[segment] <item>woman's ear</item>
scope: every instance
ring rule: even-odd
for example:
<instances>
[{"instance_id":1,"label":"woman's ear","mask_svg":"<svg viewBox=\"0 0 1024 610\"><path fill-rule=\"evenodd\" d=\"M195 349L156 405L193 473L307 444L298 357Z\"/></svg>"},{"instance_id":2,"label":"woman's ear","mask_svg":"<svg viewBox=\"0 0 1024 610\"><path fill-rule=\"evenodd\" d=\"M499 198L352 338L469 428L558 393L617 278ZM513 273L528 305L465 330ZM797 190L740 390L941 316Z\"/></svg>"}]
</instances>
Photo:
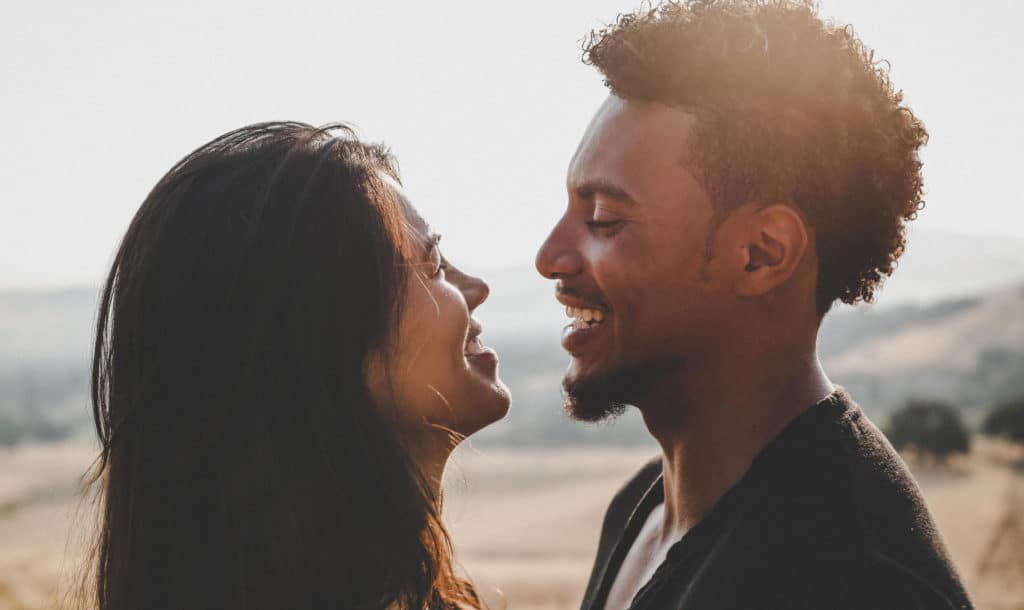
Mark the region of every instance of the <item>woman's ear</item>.
<instances>
[{"instance_id":1,"label":"woman's ear","mask_svg":"<svg viewBox=\"0 0 1024 610\"><path fill-rule=\"evenodd\" d=\"M797 270L808 248L809 238L807 227L801 215L791 206L783 204L775 204L753 209L739 217L738 236L740 241L742 272L738 274L735 289L737 295L747 297L762 296L772 291L789 280Z\"/></svg>"}]
</instances>

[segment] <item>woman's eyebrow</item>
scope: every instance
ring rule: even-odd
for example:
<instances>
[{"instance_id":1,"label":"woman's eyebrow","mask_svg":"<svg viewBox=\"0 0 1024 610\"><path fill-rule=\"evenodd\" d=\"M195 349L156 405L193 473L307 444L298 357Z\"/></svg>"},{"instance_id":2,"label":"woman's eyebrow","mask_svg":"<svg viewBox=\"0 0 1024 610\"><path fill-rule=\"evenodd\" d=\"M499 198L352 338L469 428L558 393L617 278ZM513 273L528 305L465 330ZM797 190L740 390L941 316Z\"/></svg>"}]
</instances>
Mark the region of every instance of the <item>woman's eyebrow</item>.
<instances>
[{"instance_id":1,"label":"woman's eyebrow","mask_svg":"<svg viewBox=\"0 0 1024 610\"><path fill-rule=\"evenodd\" d=\"M435 231L429 231L426 235L423 243L423 254L426 259L431 259L434 251L439 249L438 246L442 236L441 234Z\"/></svg>"}]
</instances>

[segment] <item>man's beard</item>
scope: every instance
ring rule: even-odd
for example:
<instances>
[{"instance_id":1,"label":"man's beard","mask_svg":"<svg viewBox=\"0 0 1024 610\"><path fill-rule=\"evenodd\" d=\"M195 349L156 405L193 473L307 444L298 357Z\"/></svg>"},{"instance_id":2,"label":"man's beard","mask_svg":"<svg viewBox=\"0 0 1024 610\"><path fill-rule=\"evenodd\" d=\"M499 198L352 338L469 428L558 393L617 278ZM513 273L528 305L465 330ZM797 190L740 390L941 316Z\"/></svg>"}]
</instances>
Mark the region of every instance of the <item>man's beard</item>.
<instances>
[{"instance_id":1,"label":"man's beard","mask_svg":"<svg viewBox=\"0 0 1024 610\"><path fill-rule=\"evenodd\" d=\"M624 413L628 405L647 394L654 384L667 372L675 368L679 363L665 361L624 368L591 378L581 379L574 379L567 376L563 379L563 405L569 416L578 421L595 423L613 419Z\"/></svg>"}]
</instances>

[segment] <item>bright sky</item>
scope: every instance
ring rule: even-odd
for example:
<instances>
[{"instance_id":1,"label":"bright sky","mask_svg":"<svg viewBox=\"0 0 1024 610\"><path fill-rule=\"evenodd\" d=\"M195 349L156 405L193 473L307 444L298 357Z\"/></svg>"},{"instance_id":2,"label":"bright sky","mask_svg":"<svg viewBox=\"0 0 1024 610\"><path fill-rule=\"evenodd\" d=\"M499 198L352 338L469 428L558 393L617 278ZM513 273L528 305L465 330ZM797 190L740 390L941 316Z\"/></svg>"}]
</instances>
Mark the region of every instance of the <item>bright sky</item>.
<instances>
[{"instance_id":1,"label":"bright sky","mask_svg":"<svg viewBox=\"0 0 1024 610\"><path fill-rule=\"evenodd\" d=\"M420 1L359 2L299 0L293 2L180 0L173 3L51 0L7 3L0 21L0 108L5 119L0 167L0 287L98 283L129 220L151 186L180 156L226 130L265 119L292 119L315 123L342 120L356 124L367 137L388 142L401 160L405 186L426 218L444 234L446 254L471 269L527 264L564 205L564 171L582 130L606 93L595 70L580 63L578 42L585 32L636 5L624 0L560 0L556 2ZM1024 238L1024 199L1016 181L1024 128L1019 109L1024 95L1024 42L1019 34L1024 4L1011 0L944 1L926 0L823 0L822 14L853 24L864 40L893 65L893 78L933 135L925 155L928 204L918 226Z\"/></svg>"}]
</instances>

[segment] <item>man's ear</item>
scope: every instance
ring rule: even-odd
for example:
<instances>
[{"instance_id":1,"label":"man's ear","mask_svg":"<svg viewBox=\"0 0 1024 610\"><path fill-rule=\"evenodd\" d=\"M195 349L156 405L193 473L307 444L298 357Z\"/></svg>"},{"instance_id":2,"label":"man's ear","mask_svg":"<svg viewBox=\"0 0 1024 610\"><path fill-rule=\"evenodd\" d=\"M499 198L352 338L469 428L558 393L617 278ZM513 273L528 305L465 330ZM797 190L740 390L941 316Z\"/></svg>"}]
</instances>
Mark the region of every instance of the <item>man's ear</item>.
<instances>
[{"instance_id":1,"label":"man's ear","mask_svg":"<svg viewBox=\"0 0 1024 610\"><path fill-rule=\"evenodd\" d=\"M753 208L741 216L738 234L742 256L743 269L735 285L736 292L739 296L752 297L761 296L770 292L786 282L795 273L808 249L809 237L805 222L798 212L789 205L775 204L764 207Z\"/></svg>"}]
</instances>

